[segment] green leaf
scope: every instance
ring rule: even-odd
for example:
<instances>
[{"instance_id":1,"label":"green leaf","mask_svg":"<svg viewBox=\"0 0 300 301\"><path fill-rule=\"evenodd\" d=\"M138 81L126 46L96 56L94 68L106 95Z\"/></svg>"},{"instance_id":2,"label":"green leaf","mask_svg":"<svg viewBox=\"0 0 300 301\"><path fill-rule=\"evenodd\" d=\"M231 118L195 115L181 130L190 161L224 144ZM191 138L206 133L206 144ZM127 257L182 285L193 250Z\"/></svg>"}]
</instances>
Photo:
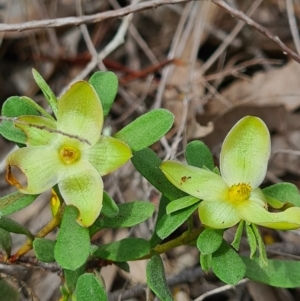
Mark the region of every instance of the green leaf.
<instances>
[{"instance_id":1,"label":"green leaf","mask_svg":"<svg viewBox=\"0 0 300 301\"><path fill-rule=\"evenodd\" d=\"M250 248L250 258L253 258L254 254L255 255L257 247L257 242L256 237L251 226L247 222L246 225L246 232L248 241Z\"/></svg>"},{"instance_id":2,"label":"green leaf","mask_svg":"<svg viewBox=\"0 0 300 301\"><path fill-rule=\"evenodd\" d=\"M148 148L139 151L134 153L132 158L132 162L140 174L144 177L156 188L166 196L169 200L173 200L178 199L186 195L185 193L173 186L163 173L159 168L162 162L162 160L157 156L155 152Z\"/></svg>"},{"instance_id":3,"label":"green leaf","mask_svg":"<svg viewBox=\"0 0 300 301\"><path fill-rule=\"evenodd\" d=\"M224 230L205 229L199 236L197 240L197 246L201 254L210 254L218 250L221 245L223 241L223 234Z\"/></svg>"},{"instance_id":4,"label":"green leaf","mask_svg":"<svg viewBox=\"0 0 300 301\"><path fill-rule=\"evenodd\" d=\"M39 238L35 238L33 242L33 246L37 259L43 262L53 262L55 261L54 254L55 241L49 240L50 239Z\"/></svg>"},{"instance_id":5,"label":"green leaf","mask_svg":"<svg viewBox=\"0 0 300 301\"><path fill-rule=\"evenodd\" d=\"M155 143L161 138L169 131L172 126L174 119L174 115L168 111L164 109L158 109L149 112L141 116L132 122L114 135L114 137L124 142L134 151L138 151L143 149Z\"/></svg>"},{"instance_id":6,"label":"green leaf","mask_svg":"<svg viewBox=\"0 0 300 301\"><path fill-rule=\"evenodd\" d=\"M300 208L300 195L298 191L298 189L294 184L288 183L279 183L272 185L263 189L263 193L267 196L268 203L269 202L269 198L274 199L283 203L291 203L296 206ZM272 202L270 202L271 207L272 206Z\"/></svg>"},{"instance_id":7,"label":"green leaf","mask_svg":"<svg viewBox=\"0 0 300 301\"><path fill-rule=\"evenodd\" d=\"M224 282L230 284L235 284L241 280L245 275L246 271L246 267L243 261L239 255L223 240L223 242L221 246L216 252L212 254L212 268L217 277Z\"/></svg>"},{"instance_id":8,"label":"green leaf","mask_svg":"<svg viewBox=\"0 0 300 301\"><path fill-rule=\"evenodd\" d=\"M147 282L150 288L156 295L159 299L166 301L173 301L173 298L165 277L165 273L163 263L159 255L153 255L149 261L146 270Z\"/></svg>"},{"instance_id":9,"label":"green leaf","mask_svg":"<svg viewBox=\"0 0 300 301\"><path fill-rule=\"evenodd\" d=\"M77 281L75 296L76 296L76 301L108 301L108 298L106 293L105 288L101 281L93 274L89 273L87 273L80 276Z\"/></svg>"},{"instance_id":10,"label":"green leaf","mask_svg":"<svg viewBox=\"0 0 300 301\"><path fill-rule=\"evenodd\" d=\"M187 145L185 151L185 156L188 163L188 164L196 167L203 168L203 166L205 166L210 170L212 171L215 167L214 161L211 152L207 146L201 141L193 141L188 144Z\"/></svg>"},{"instance_id":11,"label":"green leaf","mask_svg":"<svg viewBox=\"0 0 300 301\"><path fill-rule=\"evenodd\" d=\"M253 224L251 225L253 232L253 233L255 236L258 244L259 256L259 260L260 264L262 267L266 267L268 264L268 262L266 250L264 242L260 234L257 226Z\"/></svg>"},{"instance_id":12,"label":"green leaf","mask_svg":"<svg viewBox=\"0 0 300 301\"><path fill-rule=\"evenodd\" d=\"M0 301L19 301L20 299L20 295L18 290L10 284L3 279L0 279L0 293L1 291L0 297Z\"/></svg>"},{"instance_id":13,"label":"green leaf","mask_svg":"<svg viewBox=\"0 0 300 301\"><path fill-rule=\"evenodd\" d=\"M175 212L171 214L165 214L160 220L157 225L157 228L156 232L159 237L163 239L164 239L174 232L175 230L185 222L198 207L197 203L187 208Z\"/></svg>"},{"instance_id":14,"label":"green leaf","mask_svg":"<svg viewBox=\"0 0 300 301\"><path fill-rule=\"evenodd\" d=\"M71 292L71 293L75 291L76 284L79 277L80 276L85 272L86 266L85 264L83 265L74 271L66 269L63 270L65 282L65 284L69 292Z\"/></svg>"},{"instance_id":15,"label":"green leaf","mask_svg":"<svg viewBox=\"0 0 300 301\"><path fill-rule=\"evenodd\" d=\"M113 104L116 95L118 90L118 79L116 75L112 72L106 72L98 71L93 74L89 80L89 82L93 87L96 91L101 101L103 109L103 112L104 116L107 116Z\"/></svg>"},{"instance_id":16,"label":"green leaf","mask_svg":"<svg viewBox=\"0 0 300 301\"><path fill-rule=\"evenodd\" d=\"M207 272L211 269L212 265L212 254L202 254L201 252L200 257L200 264L202 269Z\"/></svg>"},{"instance_id":17,"label":"green leaf","mask_svg":"<svg viewBox=\"0 0 300 301\"><path fill-rule=\"evenodd\" d=\"M113 263L121 269L128 273L130 272L130 267L128 263L126 262L115 262Z\"/></svg>"},{"instance_id":18,"label":"green leaf","mask_svg":"<svg viewBox=\"0 0 300 301\"><path fill-rule=\"evenodd\" d=\"M6 231L25 235L31 239L33 238L33 236L29 230L23 226L19 224L13 220L4 216L1 216L0 219L0 227L6 230Z\"/></svg>"},{"instance_id":19,"label":"green leaf","mask_svg":"<svg viewBox=\"0 0 300 301\"><path fill-rule=\"evenodd\" d=\"M167 198L163 195L161 195L161 198L160 198L158 211L156 219L155 226L150 242L151 247L154 247L159 244L162 240L157 234L156 231L157 233L158 224L159 222L166 212L166 208L168 203L169 203L169 199Z\"/></svg>"},{"instance_id":20,"label":"green leaf","mask_svg":"<svg viewBox=\"0 0 300 301\"><path fill-rule=\"evenodd\" d=\"M43 93L55 116L56 114L57 116L57 99L55 95L49 86L41 75L37 70L33 69L32 68L32 73L35 80L37 84Z\"/></svg>"},{"instance_id":21,"label":"green leaf","mask_svg":"<svg viewBox=\"0 0 300 301\"><path fill-rule=\"evenodd\" d=\"M239 223L238 228L237 228L233 242L232 241L231 245L234 249L238 251L239 249L240 244L242 236L245 223L244 219L243 221L242 219Z\"/></svg>"},{"instance_id":22,"label":"green leaf","mask_svg":"<svg viewBox=\"0 0 300 301\"><path fill-rule=\"evenodd\" d=\"M118 207L112 198L104 191L103 194L103 206L101 212L104 216L112 218L113 217L117 215L119 211L119 209Z\"/></svg>"},{"instance_id":23,"label":"green leaf","mask_svg":"<svg viewBox=\"0 0 300 301\"><path fill-rule=\"evenodd\" d=\"M89 255L90 249L90 241L89 232L88 228L83 227L78 224L76 220L78 216L78 211L75 207L71 206L66 206L64 212L61 224L57 238L57 241L55 245L54 254L57 263L65 269L76 270L86 262Z\"/></svg>"},{"instance_id":24,"label":"green leaf","mask_svg":"<svg viewBox=\"0 0 300 301\"><path fill-rule=\"evenodd\" d=\"M33 104L26 99L22 97L16 96L12 96L5 101L2 107L1 115L7 117L18 117L24 115L39 115L39 112ZM27 139L25 133L19 129L14 127L13 122L9 121L3 121L0 125L0 134L8 140L21 144L25 144Z\"/></svg>"},{"instance_id":25,"label":"green leaf","mask_svg":"<svg viewBox=\"0 0 300 301\"><path fill-rule=\"evenodd\" d=\"M126 238L119 241L99 246L99 248L93 255L97 257L109 260L120 262L128 261L137 259L142 257L146 255L150 252L150 243L144 239L138 238Z\"/></svg>"},{"instance_id":26,"label":"green leaf","mask_svg":"<svg viewBox=\"0 0 300 301\"><path fill-rule=\"evenodd\" d=\"M0 198L0 215L2 216L11 214L20 210L26 207L32 203L37 197L39 195L30 195L26 194L26 195L18 191L15 192Z\"/></svg>"},{"instance_id":27,"label":"green leaf","mask_svg":"<svg viewBox=\"0 0 300 301\"><path fill-rule=\"evenodd\" d=\"M113 217L100 217L95 221L95 225L98 229L111 228L115 229L118 228L124 228L131 227L142 222L151 217L155 209L155 207L152 203L143 201L128 202L130 203L118 204L119 213Z\"/></svg>"},{"instance_id":28,"label":"green leaf","mask_svg":"<svg viewBox=\"0 0 300 301\"><path fill-rule=\"evenodd\" d=\"M245 277L246 277L254 281L259 282L270 285L275 287L288 288L294 288L300 286L300 279L299 275L300 271L300 261L276 260L268 259L268 265L264 267L260 266L259 259L251 259L247 257L242 257L247 269Z\"/></svg>"},{"instance_id":29,"label":"green leaf","mask_svg":"<svg viewBox=\"0 0 300 301\"><path fill-rule=\"evenodd\" d=\"M172 213L188 207L195 204L195 203L199 203L200 201L199 199L192 196L185 196L185 197L175 200L171 202L167 205L166 210L167 214L171 214Z\"/></svg>"},{"instance_id":30,"label":"green leaf","mask_svg":"<svg viewBox=\"0 0 300 301\"><path fill-rule=\"evenodd\" d=\"M8 256L10 256L11 250L12 241L11 236L9 232L1 228L0 229L0 249L4 251Z\"/></svg>"}]
</instances>

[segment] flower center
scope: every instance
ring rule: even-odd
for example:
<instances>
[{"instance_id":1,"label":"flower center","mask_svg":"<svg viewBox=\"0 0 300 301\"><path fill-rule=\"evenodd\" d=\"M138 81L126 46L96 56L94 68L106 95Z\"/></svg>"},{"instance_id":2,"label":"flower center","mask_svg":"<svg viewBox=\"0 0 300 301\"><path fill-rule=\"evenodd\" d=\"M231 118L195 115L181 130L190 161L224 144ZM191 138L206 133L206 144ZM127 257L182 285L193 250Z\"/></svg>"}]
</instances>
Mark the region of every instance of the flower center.
<instances>
[{"instance_id":1,"label":"flower center","mask_svg":"<svg viewBox=\"0 0 300 301\"><path fill-rule=\"evenodd\" d=\"M70 164L76 162L79 158L80 157L80 153L77 149L70 147L62 147L59 153L60 157L65 164Z\"/></svg>"},{"instance_id":2,"label":"flower center","mask_svg":"<svg viewBox=\"0 0 300 301\"><path fill-rule=\"evenodd\" d=\"M230 201L238 203L248 199L250 196L250 195L252 188L249 184L244 183L240 183L236 185L232 185L229 189L228 196Z\"/></svg>"}]
</instances>

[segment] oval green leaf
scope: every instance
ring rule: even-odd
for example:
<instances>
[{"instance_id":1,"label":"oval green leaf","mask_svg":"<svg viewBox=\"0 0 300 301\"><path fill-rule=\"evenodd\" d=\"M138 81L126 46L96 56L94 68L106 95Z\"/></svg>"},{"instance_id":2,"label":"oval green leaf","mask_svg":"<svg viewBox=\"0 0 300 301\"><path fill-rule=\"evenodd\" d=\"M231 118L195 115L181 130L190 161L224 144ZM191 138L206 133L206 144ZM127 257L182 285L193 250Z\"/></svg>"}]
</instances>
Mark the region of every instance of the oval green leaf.
<instances>
[{"instance_id":1,"label":"oval green leaf","mask_svg":"<svg viewBox=\"0 0 300 301\"><path fill-rule=\"evenodd\" d=\"M298 189L294 184L288 183L279 183L272 185L263 189L263 192L267 197L268 202L269 200L268 196L272 199L274 199L283 203L282 206L286 203L290 203L298 207L300 207L300 195ZM272 202L270 204L272 207Z\"/></svg>"},{"instance_id":2,"label":"oval green leaf","mask_svg":"<svg viewBox=\"0 0 300 301\"><path fill-rule=\"evenodd\" d=\"M37 259L43 262L53 262L55 261L54 254L55 241L49 240L50 239L39 238L35 238L33 242L33 246Z\"/></svg>"},{"instance_id":3,"label":"oval green leaf","mask_svg":"<svg viewBox=\"0 0 300 301\"><path fill-rule=\"evenodd\" d=\"M144 239L138 238L127 238L108 244L100 246L99 248L93 255L97 257L109 260L120 262L128 261L137 259L149 254L150 250L150 243Z\"/></svg>"},{"instance_id":4,"label":"oval green leaf","mask_svg":"<svg viewBox=\"0 0 300 301\"><path fill-rule=\"evenodd\" d=\"M235 284L239 282L245 276L246 272L246 267L243 261L239 255L223 240L221 247L217 251L212 254L212 268L217 277L224 282L230 284Z\"/></svg>"},{"instance_id":5,"label":"oval green leaf","mask_svg":"<svg viewBox=\"0 0 300 301\"><path fill-rule=\"evenodd\" d=\"M188 207L195 204L200 202L200 200L199 199L192 196L185 196L185 197L175 200L171 202L167 205L166 210L167 214L171 214L172 213Z\"/></svg>"},{"instance_id":6,"label":"oval green leaf","mask_svg":"<svg viewBox=\"0 0 300 301\"><path fill-rule=\"evenodd\" d=\"M197 240L197 246L201 254L210 254L218 250L221 245L223 241L223 234L224 230L205 229L199 236Z\"/></svg>"},{"instance_id":7,"label":"oval green leaf","mask_svg":"<svg viewBox=\"0 0 300 301\"><path fill-rule=\"evenodd\" d=\"M206 167L210 170L212 171L215 167L215 166L212 154L208 147L201 141L193 141L188 144L187 145L185 151L185 156L188 163L190 165L201 168Z\"/></svg>"},{"instance_id":8,"label":"oval green leaf","mask_svg":"<svg viewBox=\"0 0 300 301\"><path fill-rule=\"evenodd\" d=\"M103 216L105 217L100 217L95 221L95 225L98 229L111 228L115 229L118 228L124 228L131 227L144 221L151 217L155 209L155 207L152 203L143 201L135 201L118 205L118 214L112 217Z\"/></svg>"},{"instance_id":9,"label":"oval green leaf","mask_svg":"<svg viewBox=\"0 0 300 301\"><path fill-rule=\"evenodd\" d=\"M114 135L114 137L124 142L134 151L138 151L143 149L155 143L161 138L169 131L173 124L174 119L174 115L168 111L164 109L158 109L149 112L141 116L132 122Z\"/></svg>"},{"instance_id":10,"label":"oval green leaf","mask_svg":"<svg viewBox=\"0 0 300 301\"><path fill-rule=\"evenodd\" d=\"M104 285L101 282L95 275L88 273L87 273L80 276L77 281L76 289L75 293L76 299L76 301L108 301L108 298L105 289Z\"/></svg>"},{"instance_id":11,"label":"oval green leaf","mask_svg":"<svg viewBox=\"0 0 300 301\"><path fill-rule=\"evenodd\" d=\"M0 215L2 216L11 214L20 210L26 207L32 203L37 197L39 195L32 195L24 194L18 191L15 192L0 198Z\"/></svg>"},{"instance_id":12,"label":"oval green leaf","mask_svg":"<svg viewBox=\"0 0 300 301\"><path fill-rule=\"evenodd\" d=\"M26 235L28 238L32 239L33 237L33 236L29 230L23 226L11 219L4 216L1 216L0 219L0 227L4 229L9 232Z\"/></svg>"},{"instance_id":13,"label":"oval green leaf","mask_svg":"<svg viewBox=\"0 0 300 301\"><path fill-rule=\"evenodd\" d=\"M103 206L101 212L104 216L111 218L117 215L119 211L119 209L118 207L112 198L104 191L103 192Z\"/></svg>"},{"instance_id":14,"label":"oval green leaf","mask_svg":"<svg viewBox=\"0 0 300 301\"><path fill-rule=\"evenodd\" d=\"M163 263L159 255L153 255L149 261L146 270L147 282L150 288L156 295L159 299L166 301L173 301L173 298L170 290L167 284Z\"/></svg>"},{"instance_id":15,"label":"oval green leaf","mask_svg":"<svg viewBox=\"0 0 300 301\"><path fill-rule=\"evenodd\" d=\"M294 288L300 286L300 279L299 275L300 271L300 261L282 260L275 260L269 259L267 266L261 267L259 263L259 259L251 259L247 257L242 257L242 259L245 264L247 269L245 277L249 278L249 279L276 287L287 288Z\"/></svg>"},{"instance_id":16,"label":"oval green leaf","mask_svg":"<svg viewBox=\"0 0 300 301\"><path fill-rule=\"evenodd\" d=\"M90 249L90 240L88 228L83 227L78 224L76 220L78 216L78 211L75 207L71 206L66 206L64 212L61 224L57 238L57 241L55 245L54 254L57 263L65 269L76 270L86 262L89 255Z\"/></svg>"},{"instance_id":17,"label":"oval green leaf","mask_svg":"<svg viewBox=\"0 0 300 301\"><path fill-rule=\"evenodd\" d=\"M162 161L152 149L146 148L133 154L132 161L133 164L140 174L144 177L156 188L161 192L170 200L174 200L186 196L186 194L174 186L170 182L159 168L162 162Z\"/></svg>"},{"instance_id":18,"label":"oval green leaf","mask_svg":"<svg viewBox=\"0 0 300 301\"><path fill-rule=\"evenodd\" d=\"M167 237L172 233L188 219L194 211L198 208L198 204L197 203L187 208L175 212L171 214L165 214L160 220L157 225L157 228L156 233L161 239L165 239Z\"/></svg>"},{"instance_id":19,"label":"oval green leaf","mask_svg":"<svg viewBox=\"0 0 300 301\"><path fill-rule=\"evenodd\" d=\"M24 115L39 115L39 111L35 108L37 104L34 105L34 101L28 101L28 98L24 98L17 96L12 96L5 101L2 107L1 115L7 117L18 117ZM25 144L27 139L23 131L19 129L14 127L13 122L9 121L2 121L0 125L0 134L8 140L21 144Z\"/></svg>"},{"instance_id":20,"label":"oval green leaf","mask_svg":"<svg viewBox=\"0 0 300 301\"><path fill-rule=\"evenodd\" d=\"M10 256L11 250L12 241L11 236L9 232L1 228L0 229L0 249L4 251L8 256Z\"/></svg>"},{"instance_id":21,"label":"oval green leaf","mask_svg":"<svg viewBox=\"0 0 300 301\"><path fill-rule=\"evenodd\" d=\"M113 104L116 95L118 90L118 79L116 75L112 72L108 72L98 71L93 74L89 80L89 82L93 87L98 95L101 101L103 109L103 112L104 116L107 116Z\"/></svg>"}]
</instances>

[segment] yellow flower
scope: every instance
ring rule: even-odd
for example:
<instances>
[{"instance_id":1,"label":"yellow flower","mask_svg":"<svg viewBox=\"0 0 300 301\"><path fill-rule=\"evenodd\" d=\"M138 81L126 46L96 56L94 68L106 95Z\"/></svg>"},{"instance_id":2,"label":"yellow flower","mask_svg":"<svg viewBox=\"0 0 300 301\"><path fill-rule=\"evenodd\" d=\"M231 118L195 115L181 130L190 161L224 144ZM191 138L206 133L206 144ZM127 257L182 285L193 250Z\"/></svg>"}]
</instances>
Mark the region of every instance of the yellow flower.
<instances>
[{"instance_id":1,"label":"yellow flower","mask_svg":"<svg viewBox=\"0 0 300 301\"><path fill-rule=\"evenodd\" d=\"M251 223L275 229L297 229L300 225L300 208L296 207L289 208L285 211L272 213L267 210L267 202L265 197L259 186L265 178L271 145L269 132L264 122L257 117L247 116L240 120L231 130L226 137L222 146L220 157L220 168L221 176L204 168L199 168L187 165L174 161L166 161L160 166L163 172L173 185L187 193L202 200L199 206L199 215L203 224L209 227L217 229L227 228L235 225L241 220Z\"/></svg>"},{"instance_id":2,"label":"yellow flower","mask_svg":"<svg viewBox=\"0 0 300 301\"><path fill-rule=\"evenodd\" d=\"M103 125L103 112L100 100L93 87L88 82L80 81L72 85L68 91L58 99L57 122L40 116L23 116L16 119L15 126L23 130L27 137L26 147L17 150L10 155L7 160L7 181L18 188L24 194L39 194L51 188L57 184L61 194L66 204L75 206L79 211L79 216L77 220L80 224L87 227L91 225L99 215L102 207L103 185L101 177L115 170L129 160L132 155L130 148L124 143L112 137L100 136ZM21 170L21 175L16 171Z\"/></svg>"}]
</instances>

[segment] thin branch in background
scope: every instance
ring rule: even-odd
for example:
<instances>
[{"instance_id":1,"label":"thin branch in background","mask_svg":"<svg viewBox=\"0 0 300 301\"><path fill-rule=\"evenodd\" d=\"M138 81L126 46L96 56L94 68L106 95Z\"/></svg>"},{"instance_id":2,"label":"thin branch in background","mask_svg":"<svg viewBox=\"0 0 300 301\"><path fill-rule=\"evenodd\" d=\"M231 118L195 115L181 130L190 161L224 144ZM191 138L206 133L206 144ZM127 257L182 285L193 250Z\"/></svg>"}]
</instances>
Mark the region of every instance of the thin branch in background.
<instances>
[{"instance_id":1,"label":"thin branch in background","mask_svg":"<svg viewBox=\"0 0 300 301\"><path fill-rule=\"evenodd\" d=\"M186 45L186 39L184 43L183 37L187 39L192 29L193 19L192 14L194 6L194 3L188 3L185 7L183 11L179 22L171 43L170 50L167 56L167 59L173 59L176 57L180 57L184 48L179 49L180 45ZM163 70L159 86L158 87L153 107L155 109L160 108L164 92L168 81L175 67L170 66Z\"/></svg>"},{"instance_id":2,"label":"thin branch in background","mask_svg":"<svg viewBox=\"0 0 300 301\"><path fill-rule=\"evenodd\" d=\"M98 54L94 46L91 38L86 24L82 24L79 26L88 49L93 59L95 59L97 62L99 69L105 71L106 69L106 68L102 61L98 60ZM78 15L81 16L83 15L82 9L82 5L81 0L76 0L76 10Z\"/></svg>"},{"instance_id":3,"label":"thin branch in background","mask_svg":"<svg viewBox=\"0 0 300 301\"><path fill-rule=\"evenodd\" d=\"M239 285L244 284L249 281L248 279L244 279L240 281L237 284L233 285L225 285L214 289L203 294L194 300L195 301L202 301L208 297L211 296L222 293L223 292L234 289Z\"/></svg>"},{"instance_id":4,"label":"thin branch in background","mask_svg":"<svg viewBox=\"0 0 300 301\"><path fill-rule=\"evenodd\" d=\"M13 276L4 273L0 273L0 279L2 279L10 281L17 284L18 285L20 289L25 291L27 296L31 298L32 301L39 301L39 299L33 290L29 287L28 286L24 281L18 279Z\"/></svg>"},{"instance_id":5,"label":"thin branch in background","mask_svg":"<svg viewBox=\"0 0 300 301\"><path fill-rule=\"evenodd\" d=\"M210 1L214 3L225 10L229 13L234 17L244 22L248 25L256 29L256 30L264 35L272 41L286 54L293 58L296 62L300 63L300 56L289 48L281 41L279 37L274 35L266 28L256 22L249 17L241 11L235 9L231 7L225 2L221 0L212 0Z\"/></svg>"},{"instance_id":6,"label":"thin branch in background","mask_svg":"<svg viewBox=\"0 0 300 301\"><path fill-rule=\"evenodd\" d=\"M227 47L230 46L233 41L243 28L246 24L243 20L238 22L231 32L222 43L215 51L210 57L203 65L200 70L200 73L203 74L207 71L220 56L222 54L223 54ZM256 0L247 11L247 17L252 15L256 10L262 2L262 0ZM211 1L217 5L219 1L213 1ZM228 7L233 10L235 10L229 6ZM239 13L243 14L242 12L238 11Z\"/></svg>"},{"instance_id":7,"label":"thin branch in background","mask_svg":"<svg viewBox=\"0 0 300 301\"><path fill-rule=\"evenodd\" d=\"M104 48L97 56L92 58L92 59L87 65L81 72L81 73L74 78L73 81L74 82L81 80L88 76L88 75L96 66L98 62L102 62L104 58L105 58L112 52L122 44L124 43L125 36L127 32L129 26L132 20L134 14L130 14L125 17L124 17L120 26L115 36L114 37ZM135 3L139 1L137 0L133 1L135 2Z\"/></svg>"},{"instance_id":8,"label":"thin branch in background","mask_svg":"<svg viewBox=\"0 0 300 301\"><path fill-rule=\"evenodd\" d=\"M286 0L286 6L288 17L290 27L292 35L295 45L296 49L298 54L300 54L300 44L299 33L295 15L294 11L293 0Z\"/></svg>"},{"instance_id":9,"label":"thin branch in background","mask_svg":"<svg viewBox=\"0 0 300 301\"><path fill-rule=\"evenodd\" d=\"M199 267L192 267L194 268L189 268L184 270L171 278L167 279L167 283L169 286L173 286L177 285L181 283L192 282L196 280L196 278L198 282L201 276L202 278L205 274L205 272ZM109 301L119 301L141 296L141 295L145 294L145 290L147 287L146 283L142 285L140 284L137 285L127 290L122 289L109 294Z\"/></svg>"}]
</instances>

